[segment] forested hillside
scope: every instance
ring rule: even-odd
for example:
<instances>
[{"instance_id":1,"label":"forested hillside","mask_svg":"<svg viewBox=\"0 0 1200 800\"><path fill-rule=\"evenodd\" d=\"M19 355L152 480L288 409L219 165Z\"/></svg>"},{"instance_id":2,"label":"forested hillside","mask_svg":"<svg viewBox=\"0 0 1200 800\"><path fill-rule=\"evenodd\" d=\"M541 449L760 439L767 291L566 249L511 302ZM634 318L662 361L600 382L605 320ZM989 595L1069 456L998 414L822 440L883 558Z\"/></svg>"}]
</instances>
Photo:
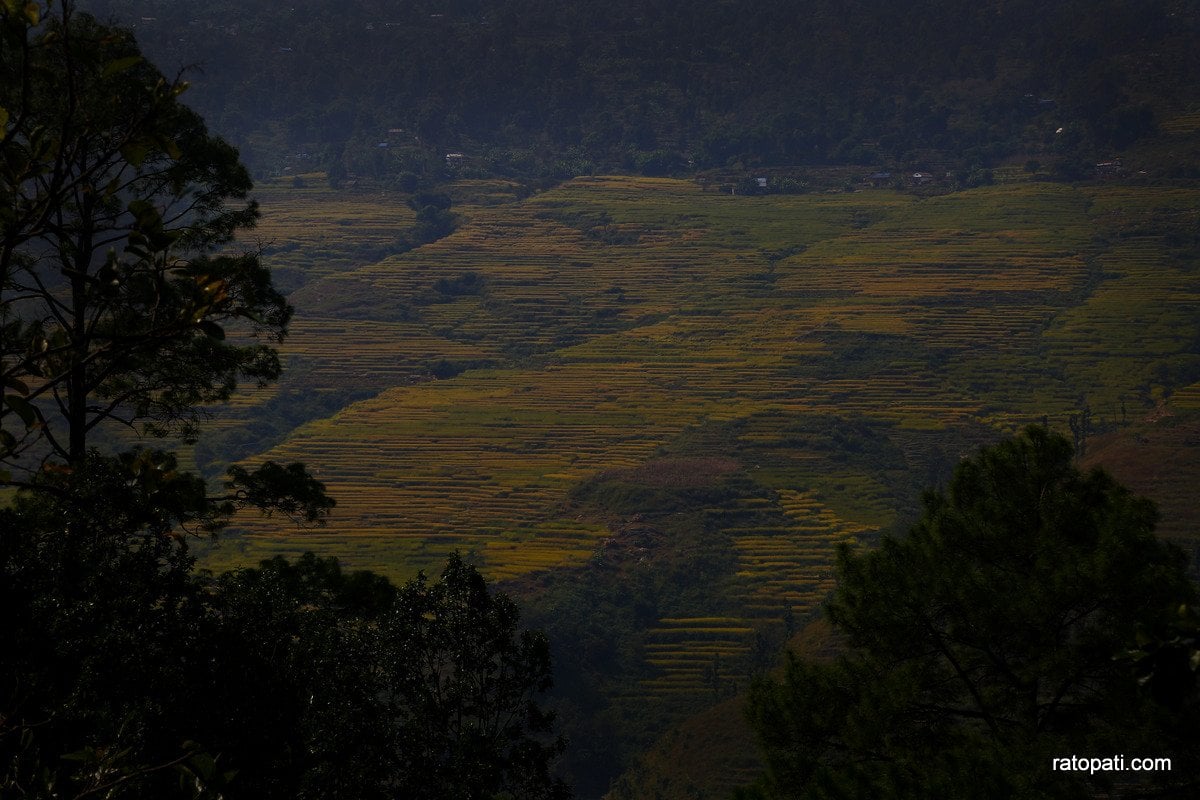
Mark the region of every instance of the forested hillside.
<instances>
[{"instance_id":1,"label":"forested hillside","mask_svg":"<svg viewBox=\"0 0 1200 800\"><path fill-rule=\"evenodd\" d=\"M548 3L537 0L446 0L258 3L149 0L90 0L85 7L133 26L153 59L167 70L194 65L188 99L265 174L315 164L339 178L350 175L392 180L444 170L446 153L462 154L450 164L456 172L556 177L621 168L657 174L731 165L936 163L955 170L990 167L1007 156L1036 158L1072 176L1150 136L1166 121L1197 108L1197 14L1186 0L1069 0L1049 4L1023 0L924 0L912 4L883 0L771 0L767 2L618 0ZM1189 169L1169 160L1154 166L1167 172Z\"/></svg>"}]
</instances>

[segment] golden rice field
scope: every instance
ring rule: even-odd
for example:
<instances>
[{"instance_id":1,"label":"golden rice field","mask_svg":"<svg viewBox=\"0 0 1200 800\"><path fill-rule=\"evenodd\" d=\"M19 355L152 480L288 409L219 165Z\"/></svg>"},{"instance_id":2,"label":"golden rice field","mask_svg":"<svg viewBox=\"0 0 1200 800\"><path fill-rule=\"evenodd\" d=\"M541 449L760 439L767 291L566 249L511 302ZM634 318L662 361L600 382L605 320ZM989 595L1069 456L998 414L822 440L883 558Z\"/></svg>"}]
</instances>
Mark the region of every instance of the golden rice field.
<instances>
[{"instance_id":1,"label":"golden rice field","mask_svg":"<svg viewBox=\"0 0 1200 800\"><path fill-rule=\"evenodd\" d=\"M259 202L261 217L256 227L241 238L242 244L262 249L285 286L300 279L307 281L335 271L360 267L362 251L386 252L394 249L397 241L414 224L415 216L402 195L378 193L355 195L330 189L322 172L294 177L270 179L257 184L253 196Z\"/></svg>"},{"instance_id":2,"label":"golden rice field","mask_svg":"<svg viewBox=\"0 0 1200 800\"><path fill-rule=\"evenodd\" d=\"M898 518L898 485L912 499L927 473L987 440L1043 418L1066 433L1068 417L1087 406L1099 426L1141 419L1165 403L1179 413L1200 412L1200 264L1177 255L1156 221L1193 223L1200 191L1016 182L926 199L887 190L752 198L720 195L683 180L599 176L574 180L516 203L482 187L463 187L458 231L418 250L363 263L302 261L308 247L352 254L357 235L382 240L409 221L407 209L341 199L325 208L320 190L272 189L281 210L265 214L262 231L297 246L279 256L312 276L293 296L297 321L284 349L298 376L281 390L312 391L358 385L379 388L372 396L300 427L259 458L307 462L339 502L327 528L303 533L248 517L207 563L220 568L310 549L400 578L434 567L453 549L469 553L491 578L509 579L589 564L611 533L612 520L569 502L572 488L606 470L635 467L700 427L731 431L732 453L702 453L739 458L740 470L769 490L763 508L713 508L713 525L736 560L736 614L662 618L645 633L646 695L710 693L714 666L741 678L756 623L815 610L832 585L832 554L837 543L869 537ZM800 421L836 418L869 420L901 453L886 470L793 432ZM466 364L465 371L435 380L428 364L441 360ZM474 276L470 293L439 289L465 275ZM253 397L237 413L253 419Z\"/></svg>"}]
</instances>

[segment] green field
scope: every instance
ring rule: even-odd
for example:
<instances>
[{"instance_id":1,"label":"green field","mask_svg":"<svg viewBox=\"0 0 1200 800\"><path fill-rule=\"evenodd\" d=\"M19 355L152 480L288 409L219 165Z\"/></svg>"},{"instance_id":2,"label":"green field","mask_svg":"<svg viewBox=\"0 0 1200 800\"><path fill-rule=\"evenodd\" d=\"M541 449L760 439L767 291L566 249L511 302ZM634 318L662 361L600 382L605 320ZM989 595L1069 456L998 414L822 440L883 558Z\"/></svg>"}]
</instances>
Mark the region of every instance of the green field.
<instances>
[{"instance_id":1,"label":"green field","mask_svg":"<svg viewBox=\"0 0 1200 800\"><path fill-rule=\"evenodd\" d=\"M455 188L459 230L444 239L398 255L372 250L410 220L396 201L347 200L281 184L271 189L263 230L286 244L273 258L303 274L293 332L284 346L292 370L279 387L251 396L213 423L223 443L262 441L270 447L252 457L307 462L339 501L327 529L301 532L247 517L206 562L214 569L310 550L403 579L459 550L514 590L551 609L589 575L644 582L651 609L627 624L638 649L604 691L613 718L626 720L651 697L662 710L642 735L739 690L762 664L762 641L781 642L791 621L808 619L832 585L831 557L838 541L863 542L912 515L920 488L940 480L963 454L1025 424L1044 421L1068 434L1071 418L1090 420L1085 435L1131 469L1139 441L1186 448L1187 437L1159 436L1156 419L1186 426L1200 411L1200 273L1195 236L1200 190L1024 182L930 197L880 190L757 197L722 195L683 179L581 178L523 200L468 184ZM1150 494L1162 488L1165 527L1189 547L1195 516L1174 475L1155 480L1138 472Z\"/></svg>"}]
</instances>

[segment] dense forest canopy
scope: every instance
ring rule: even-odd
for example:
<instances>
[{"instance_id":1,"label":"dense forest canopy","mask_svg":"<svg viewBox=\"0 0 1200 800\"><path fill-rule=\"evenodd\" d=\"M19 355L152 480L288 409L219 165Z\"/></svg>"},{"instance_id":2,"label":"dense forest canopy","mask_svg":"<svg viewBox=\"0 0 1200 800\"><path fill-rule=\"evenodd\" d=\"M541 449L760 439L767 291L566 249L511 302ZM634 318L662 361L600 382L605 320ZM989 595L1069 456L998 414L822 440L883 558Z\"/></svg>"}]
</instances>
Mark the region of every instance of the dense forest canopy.
<instances>
[{"instance_id":1,"label":"dense forest canopy","mask_svg":"<svg viewBox=\"0 0 1200 800\"><path fill-rule=\"evenodd\" d=\"M934 156L960 169L1017 155L1070 162L1108 157L1153 132L1157 122L1195 102L1197 16L1179 0L1069 2L930 0L902 5L884 0L778 0L748 4L719 0L544 3L537 0L420 0L400 5L379 2L205 3L156 0L92 0L87 8L135 27L152 58L166 69L196 65L189 101L240 146L260 173L314 165L359 175L389 177L441 168L449 151L465 155L457 169L555 177L613 167L663 174L695 168L830 163L878 164L928 161Z\"/></svg>"}]
</instances>

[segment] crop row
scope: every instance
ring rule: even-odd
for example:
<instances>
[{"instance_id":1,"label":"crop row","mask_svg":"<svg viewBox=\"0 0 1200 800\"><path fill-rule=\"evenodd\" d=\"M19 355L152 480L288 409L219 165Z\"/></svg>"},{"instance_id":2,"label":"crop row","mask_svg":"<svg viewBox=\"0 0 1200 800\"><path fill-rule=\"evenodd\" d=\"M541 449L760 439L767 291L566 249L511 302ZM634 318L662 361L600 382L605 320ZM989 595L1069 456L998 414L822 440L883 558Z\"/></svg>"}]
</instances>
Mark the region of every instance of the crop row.
<instances>
[{"instance_id":1,"label":"crop row","mask_svg":"<svg viewBox=\"0 0 1200 800\"><path fill-rule=\"evenodd\" d=\"M733 524L720 525L737 554L741 590L738 601L746 616L663 617L646 633L644 655L657 673L640 684L647 697L657 694L700 696L720 689L721 681L745 682L753 666L748 661L756 633L776 626L786 617L804 620L833 589L832 558L838 544L853 541L875 528L841 519L817 499L814 492L779 491L778 498L744 498L733 508L710 508L710 516ZM754 518L755 512L782 509L786 522L768 527L737 525L738 520Z\"/></svg>"},{"instance_id":2,"label":"crop row","mask_svg":"<svg viewBox=\"0 0 1200 800\"><path fill-rule=\"evenodd\" d=\"M642 690L650 695L667 694L683 695L717 691L723 681L745 677L743 660L754 630L750 624L735 618L696 617L664 619L645 633L643 651L646 662L652 666L656 674L640 683Z\"/></svg>"},{"instance_id":3,"label":"crop row","mask_svg":"<svg viewBox=\"0 0 1200 800\"><path fill-rule=\"evenodd\" d=\"M1171 405L1176 408L1183 410L1196 411L1200 411L1200 382L1176 390L1171 396Z\"/></svg>"},{"instance_id":4,"label":"crop row","mask_svg":"<svg viewBox=\"0 0 1200 800\"><path fill-rule=\"evenodd\" d=\"M748 529L728 529L739 558L739 574L747 584L743 605L749 613L777 619L783 615L785 608L800 618L814 610L833 587L832 557L839 543L854 543L860 535L872 531L872 527L844 520L820 502L812 491L780 490L778 503L792 523L788 528Z\"/></svg>"},{"instance_id":5,"label":"crop row","mask_svg":"<svg viewBox=\"0 0 1200 800\"><path fill-rule=\"evenodd\" d=\"M311 175L300 179L301 186L293 185L287 180L266 181L258 183L255 194L263 213L255 229L240 237L242 245L263 247L269 264L276 270L294 270L308 280L333 272L357 268L371 262L382 253L395 250L400 239L415 224L415 214L406 204L402 196L360 196L332 190L321 175Z\"/></svg>"}]
</instances>

